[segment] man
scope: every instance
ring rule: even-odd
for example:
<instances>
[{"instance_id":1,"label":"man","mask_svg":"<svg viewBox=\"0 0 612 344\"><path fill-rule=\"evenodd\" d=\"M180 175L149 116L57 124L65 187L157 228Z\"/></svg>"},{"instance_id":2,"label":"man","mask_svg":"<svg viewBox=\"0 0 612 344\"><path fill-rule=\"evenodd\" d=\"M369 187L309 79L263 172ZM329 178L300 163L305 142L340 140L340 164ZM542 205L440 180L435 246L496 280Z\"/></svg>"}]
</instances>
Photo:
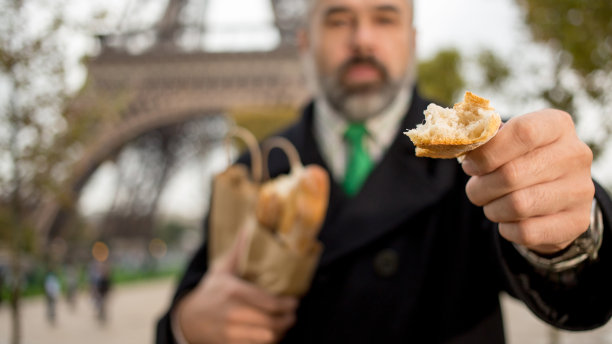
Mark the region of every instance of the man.
<instances>
[{"instance_id":1,"label":"man","mask_svg":"<svg viewBox=\"0 0 612 344\"><path fill-rule=\"evenodd\" d=\"M542 110L507 121L493 140L467 155L461 166L456 161L415 158L413 145L401 132L420 123L427 103L413 90L415 38L410 0L314 0L310 2L307 22L300 36L300 48L315 89L314 103L307 106L300 121L283 133L299 150L304 164L318 163L330 171L332 182L328 213L319 238L325 247L310 290L301 300L270 295L234 275L239 245L225 261L209 268L206 259L206 243L195 255L179 287L170 312L158 324L157 343L273 343L504 343L503 330L498 295L504 290L521 299L543 320L565 329L589 329L606 323L612 312L610 238L612 202L600 187L594 185L590 175L592 153L576 136L570 116L557 110ZM282 157L270 157L271 175L288 172L289 166ZM606 240L601 240L598 208L603 208ZM352 168L355 160L361 168Z\"/></svg>"},{"instance_id":2,"label":"man","mask_svg":"<svg viewBox=\"0 0 612 344\"><path fill-rule=\"evenodd\" d=\"M53 271L49 271L46 276L44 282L44 289L46 298L47 316L47 320L50 325L55 325L56 319L56 309L57 301L60 295L61 291L61 286L58 278Z\"/></svg>"}]
</instances>

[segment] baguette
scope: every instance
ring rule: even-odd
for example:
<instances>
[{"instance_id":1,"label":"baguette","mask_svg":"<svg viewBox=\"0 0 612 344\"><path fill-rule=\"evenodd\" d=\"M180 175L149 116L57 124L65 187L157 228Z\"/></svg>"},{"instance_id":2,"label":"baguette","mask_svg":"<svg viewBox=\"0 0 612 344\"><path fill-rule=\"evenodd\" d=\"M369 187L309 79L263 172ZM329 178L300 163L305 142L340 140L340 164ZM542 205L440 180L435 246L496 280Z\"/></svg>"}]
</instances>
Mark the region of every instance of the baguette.
<instances>
[{"instance_id":1,"label":"baguette","mask_svg":"<svg viewBox=\"0 0 612 344\"><path fill-rule=\"evenodd\" d=\"M256 208L256 216L260 224L273 231L286 246L298 254L307 254L313 247L326 214L329 194L329 177L324 169L316 165L310 165L286 175L280 176L263 184L260 190L259 197Z\"/></svg>"},{"instance_id":2,"label":"baguette","mask_svg":"<svg viewBox=\"0 0 612 344\"><path fill-rule=\"evenodd\" d=\"M465 95L463 101L455 104L452 109L444 108L432 103L425 109L425 124L420 124L414 129L404 132L416 146L416 156L420 157L443 158L457 158L489 141L497 132L501 123L501 118L489 104L489 100L475 95L468 91Z\"/></svg>"}]
</instances>

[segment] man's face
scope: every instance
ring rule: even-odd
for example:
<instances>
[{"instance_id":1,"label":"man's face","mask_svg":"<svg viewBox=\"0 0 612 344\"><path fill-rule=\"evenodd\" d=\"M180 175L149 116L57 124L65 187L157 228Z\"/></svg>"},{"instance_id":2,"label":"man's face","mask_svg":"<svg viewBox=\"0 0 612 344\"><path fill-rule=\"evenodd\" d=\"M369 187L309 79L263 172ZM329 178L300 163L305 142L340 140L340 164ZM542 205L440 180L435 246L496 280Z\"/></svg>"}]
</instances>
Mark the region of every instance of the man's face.
<instances>
[{"instance_id":1,"label":"man's face","mask_svg":"<svg viewBox=\"0 0 612 344\"><path fill-rule=\"evenodd\" d=\"M412 25L412 8L406 0L311 0L316 2L313 6L306 33L301 45L302 49L314 64L318 87L333 108L352 121L360 121L375 116L391 103L401 87L411 81L413 65L415 31Z\"/></svg>"}]
</instances>

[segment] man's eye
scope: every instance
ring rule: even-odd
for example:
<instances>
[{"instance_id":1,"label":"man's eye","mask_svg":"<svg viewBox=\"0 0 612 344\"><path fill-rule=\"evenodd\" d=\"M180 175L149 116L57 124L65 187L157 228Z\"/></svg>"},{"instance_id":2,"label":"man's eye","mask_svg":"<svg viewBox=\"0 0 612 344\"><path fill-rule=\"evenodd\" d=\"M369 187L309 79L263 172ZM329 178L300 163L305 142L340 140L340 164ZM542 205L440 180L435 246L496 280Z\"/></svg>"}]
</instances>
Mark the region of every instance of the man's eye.
<instances>
[{"instance_id":1,"label":"man's eye","mask_svg":"<svg viewBox=\"0 0 612 344\"><path fill-rule=\"evenodd\" d=\"M386 25L391 25L396 23L397 21L397 19L393 17L389 16L379 16L375 18L375 22L379 24Z\"/></svg>"},{"instance_id":2,"label":"man's eye","mask_svg":"<svg viewBox=\"0 0 612 344\"><path fill-rule=\"evenodd\" d=\"M346 26L350 24L350 20L346 18L328 18L326 21L326 25L330 27L341 27Z\"/></svg>"}]
</instances>

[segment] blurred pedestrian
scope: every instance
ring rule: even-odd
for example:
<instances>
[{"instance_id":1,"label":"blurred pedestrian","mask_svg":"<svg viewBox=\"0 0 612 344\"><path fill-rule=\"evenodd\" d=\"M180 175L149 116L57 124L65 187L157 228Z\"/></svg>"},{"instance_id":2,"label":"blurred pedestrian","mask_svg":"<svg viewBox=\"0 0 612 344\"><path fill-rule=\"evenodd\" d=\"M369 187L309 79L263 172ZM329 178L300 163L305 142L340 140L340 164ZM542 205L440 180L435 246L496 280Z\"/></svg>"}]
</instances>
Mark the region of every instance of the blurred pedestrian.
<instances>
[{"instance_id":1,"label":"blurred pedestrian","mask_svg":"<svg viewBox=\"0 0 612 344\"><path fill-rule=\"evenodd\" d=\"M61 286L59 280L53 271L49 271L46 276L44 282L44 287L46 299L47 313L46 311L48 323L55 326L56 318L56 309L57 301L59 297L61 290Z\"/></svg>"},{"instance_id":2,"label":"blurred pedestrian","mask_svg":"<svg viewBox=\"0 0 612 344\"><path fill-rule=\"evenodd\" d=\"M106 306L106 300L111 287L111 282L110 269L107 264L97 263L92 266L90 273L90 279L92 295L97 318L101 323L105 323L107 319Z\"/></svg>"},{"instance_id":3,"label":"blurred pedestrian","mask_svg":"<svg viewBox=\"0 0 612 344\"><path fill-rule=\"evenodd\" d=\"M76 303L76 296L78 288L78 284L79 280L78 275L78 271L74 265L67 265L65 272L66 294L66 299L68 304L70 308L74 310Z\"/></svg>"}]
</instances>

